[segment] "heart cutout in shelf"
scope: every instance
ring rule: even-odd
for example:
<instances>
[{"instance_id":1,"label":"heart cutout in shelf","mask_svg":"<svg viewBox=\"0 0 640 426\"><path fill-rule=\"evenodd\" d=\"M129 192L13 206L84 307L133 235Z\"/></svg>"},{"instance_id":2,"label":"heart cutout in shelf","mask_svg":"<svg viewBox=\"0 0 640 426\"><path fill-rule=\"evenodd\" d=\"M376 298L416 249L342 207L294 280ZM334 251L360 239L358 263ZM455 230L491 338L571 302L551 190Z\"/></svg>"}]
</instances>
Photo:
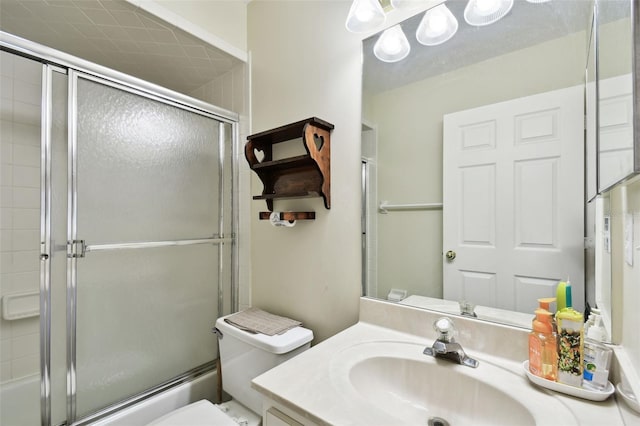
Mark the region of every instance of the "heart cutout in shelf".
<instances>
[{"instance_id":1,"label":"heart cutout in shelf","mask_svg":"<svg viewBox=\"0 0 640 426\"><path fill-rule=\"evenodd\" d=\"M315 133L313 135L314 143L316 147L317 151L320 151L324 145L324 137Z\"/></svg>"},{"instance_id":2,"label":"heart cutout in shelf","mask_svg":"<svg viewBox=\"0 0 640 426\"><path fill-rule=\"evenodd\" d=\"M257 148L254 148L254 154L259 163L260 163L264 160L265 156L265 152Z\"/></svg>"}]
</instances>

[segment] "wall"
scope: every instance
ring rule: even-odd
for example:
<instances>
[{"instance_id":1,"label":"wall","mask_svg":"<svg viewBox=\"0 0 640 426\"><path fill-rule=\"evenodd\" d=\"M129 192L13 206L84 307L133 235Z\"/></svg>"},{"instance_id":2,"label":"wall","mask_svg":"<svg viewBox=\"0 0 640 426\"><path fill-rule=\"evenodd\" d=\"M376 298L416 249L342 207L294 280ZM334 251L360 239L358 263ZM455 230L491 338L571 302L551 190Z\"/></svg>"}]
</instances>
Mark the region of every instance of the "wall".
<instances>
[{"instance_id":1,"label":"wall","mask_svg":"<svg viewBox=\"0 0 640 426\"><path fill-rule=\"evenodd\" d=\"M586 46L585 31L574 34L494 58L438 76L381 93L368 95L365 118L376 125L378 130L378 201L386 200L390 203L442 203L442 118L445 114L525 96L583 84L586 59ZM385 297L391 287L408 289L409 293L442 298L442 211L407 212L378 215L379 258L378 297ZM402 125L398 123L414 123L414 125ZM437 117L433 121L424 117ZM402 242L401 250L398 241Z\"/></svg>"},{"instance_id":2,"label":"wall","mask_svg":"<svg viewBox=\"0 0 640 426\"><path fill-rule=\"evenodd\" d=\"M618 186L610 192L611 242L612 321L613 327L612 333L613 341L622 346L624 355L628 359L630 368L626 372L630 382L635 384L636 395L640 394L640 341L637 336L640 328L640 311L637 306L640 299L640 177L632 181ZM625 233L633 237L630 251L632 264L628 264L625 252ZM626 226L630 220L632 224L630 228Z\"/></svg>"},{"instance_id":3,"label":"wall","mask_svg":"<svg viewBox=\"0 0 640 426\"><path fill-rule=\"evenodd\" d=\"M330 210L325 209L320 198L275 201L275 210L316 211L316 221L301 221L292 228L275 228L265 221L258 221L258 212L267 210L264 200L251 202L252 248L252 301L254 306L303 321L304 325L313 330L316 342L327 338L357 321L361 279L360 240L360 202L361 38L346 31L344 24L350 5L350 1L257 1L250 2L248 9L248 44L252 66L251 70L252 134L314 116L336 125L331 137L331 157L332 205ZM259 194L262 190L262 184L253 175L252 194Z\"/></svg>"},{"instance_id":4,"label":"wall","mask_svg":"<svg viewBox=\"0 0 640 426\"><path fill-rule=\"evenodd\" d=\"M1 198L0 202L2 237L0 244L0 296L28 292L39 292L40 265L38 261L40 236L40 133L41 67L39 63L0 51L2 85L0 92L1 171L0 182ZM0 319L0 382L39 373L39 316L10 320Z\"/></svg>"}]
</instances>

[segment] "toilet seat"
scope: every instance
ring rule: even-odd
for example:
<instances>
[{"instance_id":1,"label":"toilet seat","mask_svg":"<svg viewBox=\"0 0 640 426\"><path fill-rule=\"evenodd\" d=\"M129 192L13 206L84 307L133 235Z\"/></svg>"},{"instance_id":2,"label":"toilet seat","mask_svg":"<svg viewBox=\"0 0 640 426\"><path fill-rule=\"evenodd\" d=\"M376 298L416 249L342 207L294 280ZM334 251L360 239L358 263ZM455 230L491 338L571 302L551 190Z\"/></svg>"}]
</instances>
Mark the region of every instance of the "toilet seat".
<instances>
[{"instance_id":1,"label":"toilet seat","mask_svg":"<svg viewBox=\"0 0 640 426\"><path fill-rule=\"evenodd\" d=\"M217 406L206 400L201 400L175 410L151 422L146 426L238 426L237 422L227 415Z\"/></svg>"}]
</instances>

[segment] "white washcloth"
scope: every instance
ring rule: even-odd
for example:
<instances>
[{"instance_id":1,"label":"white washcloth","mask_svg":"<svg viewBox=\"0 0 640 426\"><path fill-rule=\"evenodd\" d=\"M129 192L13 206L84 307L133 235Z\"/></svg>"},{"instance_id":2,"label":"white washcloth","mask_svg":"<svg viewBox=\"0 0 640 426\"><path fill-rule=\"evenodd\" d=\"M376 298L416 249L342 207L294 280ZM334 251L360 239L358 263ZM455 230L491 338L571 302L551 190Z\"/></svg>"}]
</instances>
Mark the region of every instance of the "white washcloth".
<instances>
[{"instance_id":1,"label":"white washcloth","mask_svg":"<svg viewBox=\"0 0 640 426\"><path fill-rule=\"evenodd\" d=\"M257 308L248 308L248 309L229 316L224 320L228 323L243 330L254 333L261 333L270 336L281 334L290 329L301 325L301 322L284 317L271 314Z\"/></svg>"}]
</instances>

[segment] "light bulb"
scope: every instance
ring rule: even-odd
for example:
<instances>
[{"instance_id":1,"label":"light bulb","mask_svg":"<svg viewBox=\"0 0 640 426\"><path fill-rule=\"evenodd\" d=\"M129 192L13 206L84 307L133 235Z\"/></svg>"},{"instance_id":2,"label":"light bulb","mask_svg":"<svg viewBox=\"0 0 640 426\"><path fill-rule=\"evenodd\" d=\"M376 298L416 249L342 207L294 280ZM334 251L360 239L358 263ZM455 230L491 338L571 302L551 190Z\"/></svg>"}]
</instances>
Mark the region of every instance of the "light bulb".
<instances>
[{"instance_id":1,"label":"light bulb","mask_svg":"<svg viewBox=\"0 0 640 426\"><path fill-rule=\"evenodd\" d=\"M376 42L373 49L375 56L382 61L387 62L396 62L405 58L410 53L410 46L407 39L399 24L384 31L380 36Z\"/></svg>"},{"instance_id":2,"label":"light bulb","mask_svg":"<svg viewBox=\"0 0 640 426\"><path fill-rule=\"evenodd\" d=\"M452 37L457 31L459 23L444 3L427 11L421 21L416 32L416 38L422 45L432 46L444 43Z\"/></svg>"},{"instance_id":3,"label":"light bulb","mask_svg":"<svg viewBox=\"0 0 640 426\"><path fill-rule=\"evenodd\" d=\"M345 25L348 30L352 32L367 32L375 29L384 23L385 19L385 14L378 0L354 0L349 11Z\"/></svg>"},{"instance_id":4,"label":"light bulb","mask_svg":"<svg viewBox=\"0 0 640 426\"><path fill-rule=\"evenodd\" d=\"M427 28L429 33L433 35L439 35L443 33L447 28L446 17L439 11L434 11L434 13L430 15L427 21Z\"/></svg>"},{"instance_id":5,"label":"light bulb","mask_svg":"<svg viewBox=\"0 0 640 426\"><path fill-rule=\"evenodd\" d=\"M464 19L469 25L478 26L482 26L491 24L501 19L510 11L513 6L514 0L469 0L464 11Z\"/></svg>"},{"instance_id":6,"label":"light bulb","mask_svg":"<svg viewBox=\"0 0 640 426\"><path fill-rule=\"evenodd\" d=\"M476 0L476 12L482 16L486 16L491 14L498 10L500 3L498 0Z\"/></svg>"}]
</instances>

